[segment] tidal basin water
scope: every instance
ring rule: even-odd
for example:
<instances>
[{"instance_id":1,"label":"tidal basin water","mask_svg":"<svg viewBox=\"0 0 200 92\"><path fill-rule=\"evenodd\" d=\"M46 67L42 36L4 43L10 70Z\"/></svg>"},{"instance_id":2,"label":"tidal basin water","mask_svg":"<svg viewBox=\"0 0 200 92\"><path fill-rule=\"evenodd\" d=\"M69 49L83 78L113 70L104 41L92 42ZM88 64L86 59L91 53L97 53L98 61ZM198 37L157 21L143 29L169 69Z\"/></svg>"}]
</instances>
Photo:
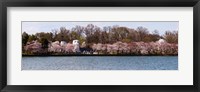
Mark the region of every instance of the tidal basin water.
<instances>
[{"instance_id":1,"label":"tidal basin water","mask_svg":"<svg viewBox=\"0 0 200 92\"><path fill-rule=\"evenodd\" d=\"M50 57L22 57L22 70L178 70L178 57L176 56L59 56L54 57L52 56Z\"/></svg>"}]
</instances>

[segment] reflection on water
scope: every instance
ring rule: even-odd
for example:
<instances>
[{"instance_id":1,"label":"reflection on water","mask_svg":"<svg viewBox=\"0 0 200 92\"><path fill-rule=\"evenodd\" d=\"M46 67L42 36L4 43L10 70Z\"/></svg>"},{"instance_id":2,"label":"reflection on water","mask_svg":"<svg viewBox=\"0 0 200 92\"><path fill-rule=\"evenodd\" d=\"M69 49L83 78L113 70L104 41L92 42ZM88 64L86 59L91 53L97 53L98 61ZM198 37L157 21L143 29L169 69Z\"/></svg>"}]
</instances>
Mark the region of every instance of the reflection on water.
<instances>
[{"instance_id":1,"label":"reflection on water","mask_svg":"<svg viewBox=\"0 0 200 92\"><path fill-rule=\"evenodd\" d=\"M178 68L178 57L176 56L67 56L55 57L51 56L53 57L22 57L22 70L177 70Z\"/></svg>"}]
</instances>

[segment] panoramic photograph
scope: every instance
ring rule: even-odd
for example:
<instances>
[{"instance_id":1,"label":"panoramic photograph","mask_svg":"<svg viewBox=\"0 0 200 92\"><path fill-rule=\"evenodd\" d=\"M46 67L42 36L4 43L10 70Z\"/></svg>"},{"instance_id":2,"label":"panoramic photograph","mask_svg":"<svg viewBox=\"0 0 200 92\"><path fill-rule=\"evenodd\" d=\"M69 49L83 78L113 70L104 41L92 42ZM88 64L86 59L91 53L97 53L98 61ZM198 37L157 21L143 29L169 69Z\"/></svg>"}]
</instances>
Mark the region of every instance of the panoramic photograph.
<instances>
[{"instance_id":1,"label":"panoramic photograph","mask_svg":"<svg viewBox=\"0 0 200 92\"><path fill-rule=\"evenodd\" d=\"M179 21L22 21L22 60L21 69L24 70L178 70L178 37Z\"/></svg>"}]
</instances>

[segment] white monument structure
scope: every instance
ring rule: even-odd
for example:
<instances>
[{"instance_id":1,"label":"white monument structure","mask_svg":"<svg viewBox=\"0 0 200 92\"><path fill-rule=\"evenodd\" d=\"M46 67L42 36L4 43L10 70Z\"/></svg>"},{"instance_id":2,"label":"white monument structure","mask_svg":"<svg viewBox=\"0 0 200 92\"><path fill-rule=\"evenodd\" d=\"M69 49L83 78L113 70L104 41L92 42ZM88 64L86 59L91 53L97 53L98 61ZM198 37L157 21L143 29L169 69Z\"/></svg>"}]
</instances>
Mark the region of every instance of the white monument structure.
<instances>
[{"instance_id":1,"label":"white monument structure","mask_svg":"<svg viewBox=\"0 0 200 92\"><path fill-rule=\"evenodd\" d=\"M159 39L157 42L157 43L162 44L166 42L164 39Z\"/></svg>"},{"instance_id":2,"label":"white monument structure","mask_svg":"<svg viewBox=\"0 0 200 92\"><path fill-rule=\"evenodd\" d=\"M80 50L79 46L80 48L79 44L79 40L73 40L73 43L72 43L74 47L73 52L80 52Z\"/></svg>"},{"instance_id":3,"label":"white monument structure","mask_svg":"<svg viewBox=\"0 0 200 92\"><path fill-rule=\"evenodd\" d=\"M60 46L64 47L64 45L65 47L67 43L65 41L61 41L60 44Z\"/></svg>"}]
</instances>

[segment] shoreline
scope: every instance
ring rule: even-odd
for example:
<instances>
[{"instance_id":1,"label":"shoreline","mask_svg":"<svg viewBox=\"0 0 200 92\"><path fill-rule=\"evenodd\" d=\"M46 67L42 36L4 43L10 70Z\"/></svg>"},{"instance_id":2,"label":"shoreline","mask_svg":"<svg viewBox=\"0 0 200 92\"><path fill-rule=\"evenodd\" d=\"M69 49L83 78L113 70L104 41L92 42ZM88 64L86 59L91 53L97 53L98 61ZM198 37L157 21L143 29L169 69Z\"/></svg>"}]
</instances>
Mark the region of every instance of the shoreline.
<instances>
[{"instance_id":1,"label":"shoreline","mask_svg":"<svg viewBox=\"0 0 200 92\"><path fill-rule=\"evenodd\" d=\"M58 57L71 56L179 56L177 55L133 55L129 54L117 55L102 55L104 54L100 55L94 54L93 55L83 54L73 55L75 54L70 54L66 55L22 55L22 57L48 57L53 56Z\"/></svg>"}]
</instances>

